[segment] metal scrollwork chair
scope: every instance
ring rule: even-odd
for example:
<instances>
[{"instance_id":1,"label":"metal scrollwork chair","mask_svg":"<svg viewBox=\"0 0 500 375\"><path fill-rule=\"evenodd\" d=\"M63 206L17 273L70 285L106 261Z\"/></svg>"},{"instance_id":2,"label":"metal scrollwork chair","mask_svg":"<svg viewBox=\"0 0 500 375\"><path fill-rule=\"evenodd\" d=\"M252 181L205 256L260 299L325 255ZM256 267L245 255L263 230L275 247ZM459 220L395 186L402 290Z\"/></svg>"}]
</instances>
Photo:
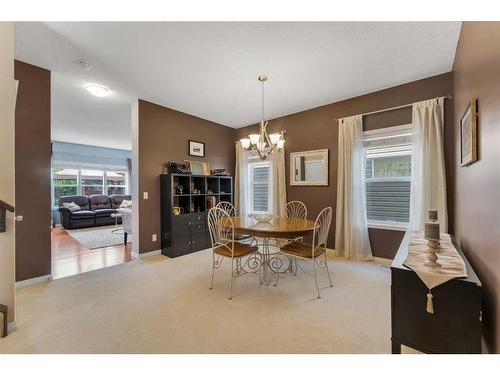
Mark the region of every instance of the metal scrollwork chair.
<instances>
[{"instance_id":1,"label":"metal scrollwork chair","mask_svg":"<svg viewBox=\"0 0 500 375\"><path fill-rule=\"evenodd\" d=\"M228 299L232 299L232 284L233 278L239 274L240 261L243 257L248 256L258 251L258 246L252 246L235 241L234 236L234 225L231 216L221 208L216 207L209 209L208 216L208 223L213 252L212 274L210 288L213 289L214 270L220 267L224 258L231 258L231 269Z\"/></svg>"},{"instance_id":2,"label":"metal scrollwork chair","mask_svg":"<svg viewBox=\"0 0 500 375\"><path fill-rule=\"evenodd\" d=\"M286 211L286 216L289 218L294 218L307 219L307 208L305 204L303 202L299 201L291 201L287 203L285 207Z\"/></svg>"},{"instance_id":3,"label":"metal scrollwork chair","mask_svg":"<svg viewBox=\"0 0 500 375\"><path fill-rule=\"evenodd\" d=\"M307 207L303 202L299 201L291 201L286 204L285 209L285 213L287 218L295 218L307 220ZM285 240L278 241L279 247L281 247L292 241L302 241L304 237L298 237L293 239ZM291 258L295 262L290 261L290 271L296 275L297 271L297 258Z\"/></svg>"},{"instance_id":4,"label":"metal scrollwork chair","mask_svg":"<svg viewBox=\"0 0 500 375\"><path fill-rule=\"evenodd\" d=\"M225 201L220 201L215 207L219 208L225 211L230 217L234 217L237 216L236 208L229 202ZM241 241L245 240L250 239L253 237L251 235L236 233L235 234L235 238L233 238L237 241Z\"/></svg>"},{"instance_id":5,"label":"metal scrollwork chair","mask_svg":"<svg viewBox=\"0 0 500 375\"><path fill-rule=\"evenodd\" d=\"M281 247L281 252L285 255L300 259L311 259L313 267L315 282L317 293L317 299L321 298L318 285L317 274L316 268L326 268L327 273L331 288L333 286L329 271L326 254L326 247L327 239L332 217L332 207L327 207L320 212L315 222L315 227L313 233L313 240L310 244L302 242L291 242ZM318 258L323 255L323 260L318 260ZM278 275L275 286L278 283L279 273Z\"/></svg>"}]
</instances>

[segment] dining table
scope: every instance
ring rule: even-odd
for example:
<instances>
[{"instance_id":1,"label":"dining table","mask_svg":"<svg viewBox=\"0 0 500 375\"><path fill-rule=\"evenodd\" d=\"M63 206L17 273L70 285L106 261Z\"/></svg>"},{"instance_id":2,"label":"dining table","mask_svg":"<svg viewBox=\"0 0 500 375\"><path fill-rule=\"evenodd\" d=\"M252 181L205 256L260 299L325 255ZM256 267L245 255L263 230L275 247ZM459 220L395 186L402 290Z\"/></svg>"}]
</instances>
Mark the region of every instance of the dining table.
<instances>
[{"instance_id":1,"label":"dining table","mask_svg":"<svg viewBox=\"0 0 500 375\"><path fill-rule=\"evenodd\" d=\"M259 222L252 216L241 215L232 217L235 233L246 234L252 236L253 240L257 242L258 248L258 254L252 254L240 268L244 272L252 272L259 271L259 275L264 274L260 278L261 284L265 283L269 286L269 275L276 273L293 272L293 265L291 259L286 256L280 256L279 251L272 251L271 240L276 239L278 244L312 234L315 228L315 222L307 219L291 218L274 216L267 222Z\"/></svg>"}]
</instances>

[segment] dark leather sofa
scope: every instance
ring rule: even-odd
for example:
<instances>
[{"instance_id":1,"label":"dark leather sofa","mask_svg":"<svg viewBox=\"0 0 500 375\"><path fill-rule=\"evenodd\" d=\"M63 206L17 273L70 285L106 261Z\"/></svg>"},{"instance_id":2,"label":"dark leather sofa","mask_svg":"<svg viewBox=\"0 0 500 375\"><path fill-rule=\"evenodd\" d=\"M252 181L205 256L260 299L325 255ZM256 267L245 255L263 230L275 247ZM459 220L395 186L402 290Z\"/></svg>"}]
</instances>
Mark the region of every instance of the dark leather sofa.
<instances>
[{"instance_id":1,"label":"dark leather sofa","mask_svg":"<svg viewBox=\"0 0 500 375\"><path fill-rule=\"evenodd\" d=\"M123 200L131 200L131 195L91 195L90 197L84 196L74 195L72 196L64 196L59 198L61 206L59 210L61 217L62 226L66 229L73 229L82 228L105 225L110 225L115 223L115 218L111 217L112 214L116 213ZM72 210L61 205L64 203L71 203L75 203L81 208L77 210ZM118 223L121 223L121 219L118 217Z\"/></svg>"}]
</instances>

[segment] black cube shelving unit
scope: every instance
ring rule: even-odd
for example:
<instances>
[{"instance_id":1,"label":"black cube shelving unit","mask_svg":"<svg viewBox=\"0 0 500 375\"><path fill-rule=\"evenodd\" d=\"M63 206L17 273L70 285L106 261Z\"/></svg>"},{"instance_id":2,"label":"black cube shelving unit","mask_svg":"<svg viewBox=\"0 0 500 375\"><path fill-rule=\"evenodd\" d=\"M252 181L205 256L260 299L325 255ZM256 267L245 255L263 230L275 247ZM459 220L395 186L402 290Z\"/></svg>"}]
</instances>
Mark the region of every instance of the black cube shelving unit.
<instances>
[{"instance_id":1,"label":"black cube shelving unit","mask_svg":"<svg viewBox=\"0 0 500 375\"><path fill-rule=\"evenodd\" d=\"M162 254L171 257L176 257L208 248L211 244L207 224L207 211L221 201L227 201L233 204L233 185L231 176L216 176L173 174L161 174L161 234ZM179 207L180 214L174 214L174 207Z\"/></svg>"}]
</instances>

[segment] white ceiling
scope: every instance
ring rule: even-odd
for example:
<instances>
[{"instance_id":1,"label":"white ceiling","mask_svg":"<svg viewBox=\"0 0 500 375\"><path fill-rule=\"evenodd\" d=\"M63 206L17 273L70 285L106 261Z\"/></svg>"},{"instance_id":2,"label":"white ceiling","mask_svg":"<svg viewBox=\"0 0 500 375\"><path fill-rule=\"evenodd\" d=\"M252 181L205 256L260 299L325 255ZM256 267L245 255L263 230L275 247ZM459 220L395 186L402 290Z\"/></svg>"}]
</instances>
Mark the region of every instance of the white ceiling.
<instances>
[{"instance_id":1,"label":"white ceiling","mask_svg":"<svg viewBox=\"0 0 500 375\"><path fill-rule=\"evenodd\" d=\"M273 118L446 72L451 71L461 26L461 22L339 22L317 23L144 23L122 22L88 23L50 22L48 23L16 23L16 58L52 70L52 139L101 146L131 149L130 103L139 98L235 128L260 121L260 87L256 77L264 71L271 77L266 86L266 118ZM84 82L95 82L109 87L114 93L106 98L94 98L81 87ZM76 62L82 58L94 67L91 71L84 70Z\"/></svg>"}]
</instances>

